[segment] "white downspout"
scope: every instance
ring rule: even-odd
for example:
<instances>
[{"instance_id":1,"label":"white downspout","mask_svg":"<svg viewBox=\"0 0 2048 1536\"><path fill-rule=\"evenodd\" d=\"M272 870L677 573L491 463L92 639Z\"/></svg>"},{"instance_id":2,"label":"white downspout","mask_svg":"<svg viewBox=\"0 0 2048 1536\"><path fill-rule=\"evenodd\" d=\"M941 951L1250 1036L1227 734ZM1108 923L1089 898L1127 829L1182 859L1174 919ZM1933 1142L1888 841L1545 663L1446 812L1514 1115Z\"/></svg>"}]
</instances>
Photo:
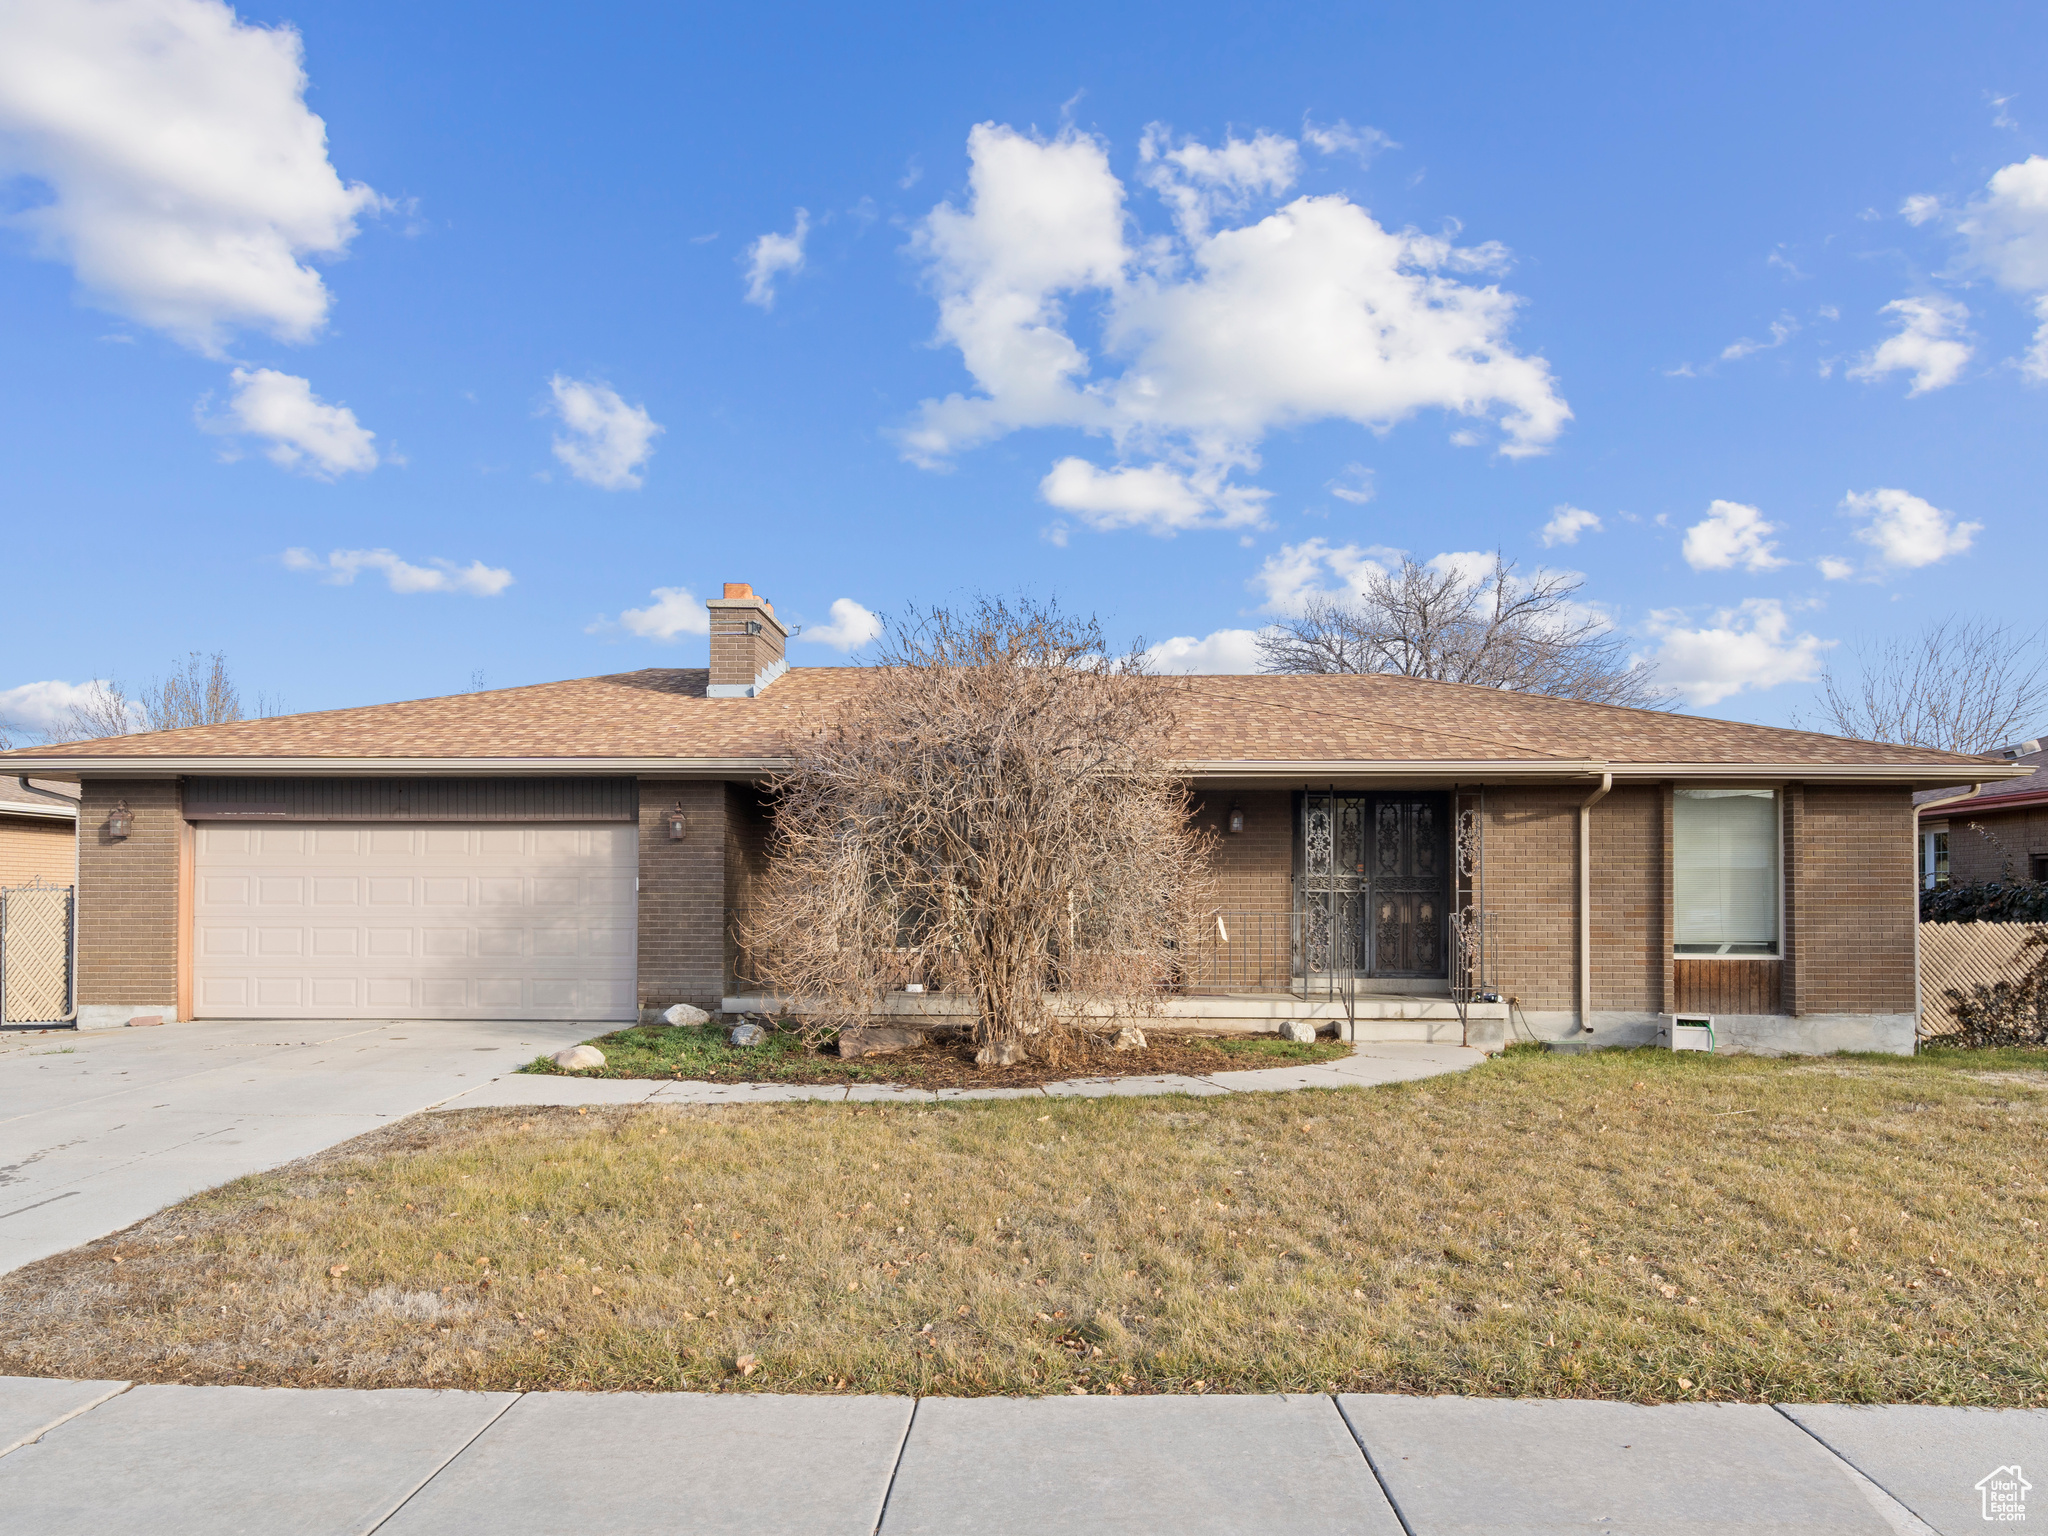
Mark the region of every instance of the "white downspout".
<instances>
[{"instance_id":1,"label":"white downspout","mask_svg":"<svg viewBox=\"0 0 2048 1536\"><path fill-rule=\"evenodd\" d=\"M1602 771L1600 785L1578 807L1577 829L1578 847L1578 1007L1580 1031L1584 1033L1592 1033L1591 1016L1592 987L1591 974L1592 943L1590 899L1591 892L1590 809L1611 791L1613 780L1612 771Z\"/></svg>"}]
</instances>

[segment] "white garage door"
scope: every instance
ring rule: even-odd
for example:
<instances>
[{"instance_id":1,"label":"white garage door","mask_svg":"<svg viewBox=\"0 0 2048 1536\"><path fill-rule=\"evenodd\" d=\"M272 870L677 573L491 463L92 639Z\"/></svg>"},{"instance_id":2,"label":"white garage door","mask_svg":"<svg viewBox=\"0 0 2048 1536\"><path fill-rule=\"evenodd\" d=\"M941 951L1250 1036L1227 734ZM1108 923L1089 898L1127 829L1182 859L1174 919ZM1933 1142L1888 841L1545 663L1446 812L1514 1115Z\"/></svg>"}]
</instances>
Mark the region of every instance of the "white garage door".
<instances>
[{"instance_id":1,"label":"white garage door","mask_svg":"<svg viewBox=\"0 0 2048 1536\"><path fill-rule=\"evenodd\" d=\"M544 824L344 825L201 823L196 827L193 956L195 1013L202 1018L438 1018L624 1020L635 1017L637 829L629 825Z\"/></svg>"}]
</instances>

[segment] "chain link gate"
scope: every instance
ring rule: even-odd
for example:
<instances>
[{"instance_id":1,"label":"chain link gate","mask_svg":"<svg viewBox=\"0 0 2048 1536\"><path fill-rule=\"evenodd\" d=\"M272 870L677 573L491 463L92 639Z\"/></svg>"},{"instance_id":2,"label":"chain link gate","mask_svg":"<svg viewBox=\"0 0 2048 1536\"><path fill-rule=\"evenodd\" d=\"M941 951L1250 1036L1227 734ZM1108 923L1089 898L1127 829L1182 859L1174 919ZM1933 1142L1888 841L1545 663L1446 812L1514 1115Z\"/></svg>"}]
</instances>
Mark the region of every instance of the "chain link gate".
<instances>
[{"instance_id":1,"label":"chain link gate","mask_svg":"<svg viewBox=\"0 0 2048 1536\"><path fill-rule=\"evenodd\" d=\"M75 945L75 896L74 887L43 884L40 880L26 886L0 887L0 1024L68 1022L73 1013Z\"/></svg>"}]
</instances>

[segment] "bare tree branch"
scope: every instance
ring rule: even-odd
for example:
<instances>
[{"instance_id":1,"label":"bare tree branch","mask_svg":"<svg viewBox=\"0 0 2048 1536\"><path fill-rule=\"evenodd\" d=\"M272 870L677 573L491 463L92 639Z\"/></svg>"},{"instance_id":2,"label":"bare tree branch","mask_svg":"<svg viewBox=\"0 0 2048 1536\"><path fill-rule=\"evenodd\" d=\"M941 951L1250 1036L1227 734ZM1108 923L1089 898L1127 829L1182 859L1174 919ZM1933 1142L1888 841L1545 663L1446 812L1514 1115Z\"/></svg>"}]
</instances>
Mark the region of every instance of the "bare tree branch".
<instances>
[{"instance_id":1,"label":"bare tree branch","mask_svg":"<svg viewBox=\"0 0 2048 1536\"><path fill-rule=\"evenodd\" d=\"M1819 727L1841 736L1967 753L1983 753L2032 734L2048 704L2048 667L2040 650L2041 631L2022 633L2002 621L1961 619L1951 615L1912 638L1893 638L1873 647L1856 648L1854 677L1842 676L1831 663L1822 674Z\"/></svg>"},{"instance_id":2,"label":"bare tree branch","mask_svg":"<svg viewBox=\"0 0 2048 1536\"><path fill-rule=\"evenodd\" d=\"M195 650L167 678L155 679L141 694L140 703L148 730L155 731L232 722L245 718L238 693L227 671L224 654L216 651L210 658Z\"/></svg>"},{"instance_id":3,"label":"bare tree branch","mask_svg":"<svg viewBox=\"0 0 2048 1536\"><path fill-rule=\"evenodd\" d=\"M1452 568L1432 569L1406 556L1394 572L1375 571L1356 599L1320 598L1258 639L1266 672L1394 674L1605 703L1660 708L1671 702L1657 690L1652 668L1629 661L1623 640L1601 619L1575 604L1583 579L1544 571L1525 581L1516 577L1516 567L1497 552L1490 572L1477 576Z\"/></svg>"},{"instance_id":4,"label":"bare tree branch","mask_svg":"<svg viewBox=\"0 0 2048 1536\"><path fill-rule=\"evenodd\" d=\"M962 613L935 608L889 630L860 694L808 738L789 744L794 765L771 785L777 816L765 878L738 930L757 976L781 995L813 1003L822 1026L847 1027L874 1015L885 993L910 981L973 998L980 1059L997 1065L1056 1051L1062 1019L1100 1026L1137 1010L1175 970L1206 890L1206 838L1191 825L1186 787L1167 767L1180 680L1146 676L1141 652L1109 657L1098 626L1042 605L983 599Z\"/></svg>"}]
</instances>

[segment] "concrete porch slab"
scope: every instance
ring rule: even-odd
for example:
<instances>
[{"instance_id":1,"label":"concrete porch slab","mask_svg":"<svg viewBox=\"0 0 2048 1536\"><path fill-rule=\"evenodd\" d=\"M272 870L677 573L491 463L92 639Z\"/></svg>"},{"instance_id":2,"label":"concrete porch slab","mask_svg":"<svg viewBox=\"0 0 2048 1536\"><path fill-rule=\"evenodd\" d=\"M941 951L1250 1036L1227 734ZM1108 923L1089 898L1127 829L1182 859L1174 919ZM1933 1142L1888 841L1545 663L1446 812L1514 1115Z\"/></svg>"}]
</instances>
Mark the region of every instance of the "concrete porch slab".
<instances>
[{"instance_id":1,"label":"concrete porch slab","mask_svg":"<svg viewBox=\"0 0 2048 1536\"><path fill-rule=\"evenodd\" d=\"M2033 1467L2032 1479L2042 1484L2041 1505L2048 1502L2048 1411L1979 1409L1915 1405L1875 1407L1844 1405L1784 1405L1781 1411L1944 1536L1986 1529L1986 1515L1978 1481L2002 1466Z\"/></svg>"},{"instance_id":2,"label":"concrete porch slab","mask_svg":"<svg viewBox=\"0 0 2048 1536\"><path fill-rule=\"evenodd\" d=\"M872 1536L913 1409L908 1398L534 1393L524 1397L383 1528L378 1536L549 1536L566 1531L601 1532L608 1536L787 1533L791 1536Z\"/></svg>"},{"instance_id":3,"label":"concrete porch slab","mask_svg":"<svg viewBox=\"0 0 2048 1536\"><path fill-rule=\"evenodd\" d=\"M1674 1404L1654 1407L1599 1401L1534 1401L1346 1394L1337 1399L1413 1536L1563 1536L1567 1533L1608 1532L1668 1536L1894 1536L1895 1529L1838 1459L1769 1406L1746 1404Z\"/></svg>"},{"instance_id":4,"label":"concrete porch slab","mask_svg":"<svg viewBox=\"0 0 2048 1536\"><path fill-rule=\"evenodd\" d=\"M145 1531L154 1536L220 1536L277 1531L357 1536L382 1522L513 1401L512 1395L398 1389L374 1392L141 1385L0 1459L0 1506L7 1529L26 1532Z\"/></svg>"},{"instance_id":5,"label":"concrete porch slab","mask_svg":"<svg viewBox=\"0 0 2048 1536\"><path fill-rule=\"evenodd\" d=\"M1296 1536L1400 1536L1401 1526L1327 1396L1147 1396L1023 1399L924 1399L920 1404L879 1536L1009 1536L1013 1533L1087 1533L1092 1536L1215 1536L1275 1532Z\"/></svg>"}]
</instances>

